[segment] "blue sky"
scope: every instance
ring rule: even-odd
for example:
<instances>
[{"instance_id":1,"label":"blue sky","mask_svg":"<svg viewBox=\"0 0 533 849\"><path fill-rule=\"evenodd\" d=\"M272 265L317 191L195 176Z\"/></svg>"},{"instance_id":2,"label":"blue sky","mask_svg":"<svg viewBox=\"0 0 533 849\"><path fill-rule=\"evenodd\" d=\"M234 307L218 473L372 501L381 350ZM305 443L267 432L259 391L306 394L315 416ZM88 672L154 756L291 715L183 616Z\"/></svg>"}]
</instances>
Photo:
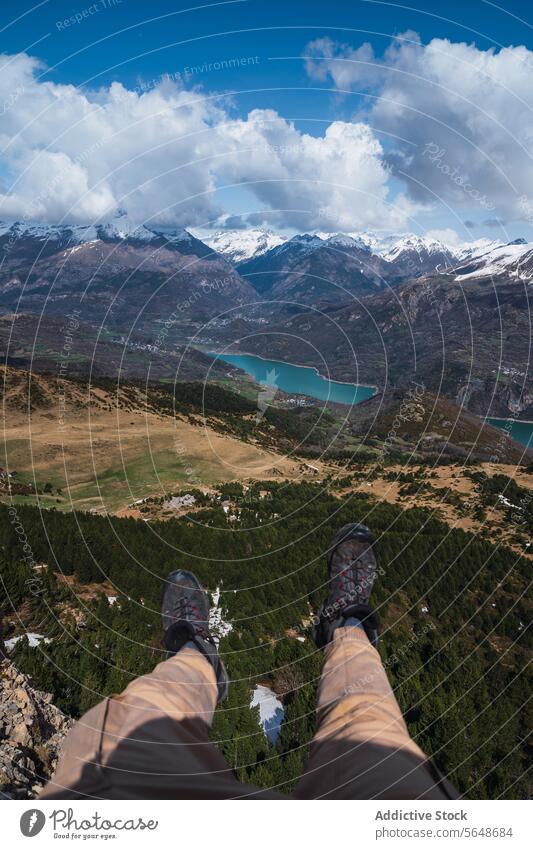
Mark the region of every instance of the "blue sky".
<instances>
[{"instance_id":1,"label":"blue sky","mask_svg":"<svg viewBox=\"0 0 533 849\"><path fill-rule=\"evenodd\" d=\"M190 200L214 192L210 209L195 200L190 212L196 226L213 224L221 214L249 216L279 229L349 229L349 207L353 206L354 229L383 225L384 229L453 230L462 238L533 236L528 187L530 178L529 130L529 49L533 49L533 31L526 2L489 3L485 2L426 2L420 10L405 4L374 2L261 2L251 1L207 4L111 0L6 4L0 14L3 55L36 57L44 64L31 72L37 100L50 94L44 83L54 83L55 98L64 102L71 85L95 101L95 89L105 93L117 81L139 97L160 85L165 74L224 112L224 116L202 115L206 123L247 121L251 110L270 110L295 129L303 140L299 160L309 157L307 168L301 167L289 193L296 149L281 123L265 142L270 160L264 163L265 186L259 161L251 170L246 151L221 173L216 167L196 191L192 174L186 170ZM70 158L69 168L86 169L87 193L96 179L81 139L76 142L81 153L59 146L57 139L37 138L15 120L19 111L31 112L28 84L14 84L3 93L3 114L13 133L1 170L6 211L19 208L9 197L35 177L34 191L43 195L34 158L41 149ZM318 168L322 185L327 179L327 163L334 160L332 140L315 151L308 137L322 140L333 122L369 126L372 137L344 139L342 167L336 165L331 209L325 189L313 196L310 186ZM105 183L109 172L97 174L100 196L126 207L134 195L136 215L142 206L142 191L115 176L126 169L113 157L114 178ZM96 202L76 209L69 194L68 207L42 199L40 217L71 213L79 219L100 207ZM250 125L236 124L220 144L251 136ZM437 67L443 44L451 46L446 67ZM175 220L187 224L187 204L182 200ZM452 70L464 61L466 107L462 79ZM218 148L205 154L210 167L221 153ZM500 58L487 73L483 64L492 54ZM341 197L339 186L345 179L353 195ZM271 188L281 174L286 183L283 191ZM147 217L160 215L151 196ZM325 211L321 217L312 211L316 205ZM203 150L194 149L196 164ZM395 102L395 115L386 105ZM332 202L340 209L336 220ZM358 164L350 172L350 158ZM13 91L21 92L13 103Z\"/></svg>"}]
</instances>

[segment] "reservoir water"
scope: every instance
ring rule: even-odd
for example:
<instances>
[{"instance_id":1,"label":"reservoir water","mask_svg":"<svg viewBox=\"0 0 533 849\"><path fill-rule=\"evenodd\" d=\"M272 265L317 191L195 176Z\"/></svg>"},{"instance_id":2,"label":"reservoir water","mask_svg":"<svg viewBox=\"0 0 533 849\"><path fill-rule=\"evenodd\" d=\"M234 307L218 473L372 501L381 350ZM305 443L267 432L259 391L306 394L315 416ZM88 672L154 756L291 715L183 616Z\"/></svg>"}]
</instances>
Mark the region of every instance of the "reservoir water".
<instances>
[{"instance_id":1,"label":"reservoir water","mask_svg":"<svg viewBox=\"0 0 533 849\"><path fill-rule=\"evenodd\" d=\"M286 393L306 395L322 401L330 401L346 405L353 405L369 398L374 395L377 390L373 387L330 380L320 375L313 367L298 366L279 361L263 359L257 356L245 354L218 354L210 351L210 355L239 368L251 375L257 382L266 385L276 387Z\"/></svg>"},{"instance_id":2,"label":"reservoir water","mask_svg":"<svg viewBox=\"0 0 533 849\"><path fill-rule=\"evenodd\" d=\"M376 391L374 387L328 380L311 367L299 366L275 360L270 360L247 354L218 354L210 351L210 355L241 369L250 375L259 383L277 388L289 394L301 394L323 401L330 401L346 405L356 404L371 397ZM533 423L529 422L513 421L510 428L511 437L527 447L533 447ZM508 419L492 418L485 419L488 423L501 429L506 429Z\"/></svg>"},{"instance_id":3,"label":"reservoir water","mask_svg":"<svg viewBox=\"0 0 533 849\"><path fill-rule=\"evenodd\" d=\"M527 447L533 447L533 423L513 420L509 428L507 426L510 419L496 418L487 418L486 422L494 426L504 430L509 429L511 437Z\"/></svg>"}]
</instances>

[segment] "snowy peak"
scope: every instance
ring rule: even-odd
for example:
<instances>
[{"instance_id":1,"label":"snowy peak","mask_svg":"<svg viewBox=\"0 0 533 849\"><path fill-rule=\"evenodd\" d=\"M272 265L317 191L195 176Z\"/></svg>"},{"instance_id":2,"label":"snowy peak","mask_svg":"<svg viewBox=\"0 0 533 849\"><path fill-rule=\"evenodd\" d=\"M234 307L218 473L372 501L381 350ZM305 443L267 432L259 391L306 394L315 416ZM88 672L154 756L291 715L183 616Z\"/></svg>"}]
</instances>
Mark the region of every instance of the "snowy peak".
<instances>
[{"instance_id":1,"label":"snowy peak","mask_svg":"<svg viewBox=\"0 0 533 849\"><path fill-rule=\"evenodd\" d=\"M528 243L521 238L504 245L495 243L493 247L481 250L469 256L464 256L463 261L456 269L456 280L460 281L477 278L500 276L505 275L512 279L528 280L533 279L533 243Z\"/></svg>"},{"instance_id":2,"label":"snowy peak","mask_svg":"<svg viewBox=\"0 0 533 849\"><path fill-rule=\"evenodd\" d=\"M491 251L504 246L502 242L497 240L491 240L486 238L482 238L472 242L463 244L455 250L458 261L465 261L475 259L487 254ZM523 242L526 240L521 240L519 241Z\"/></svg>"},{"instance_id":3,"label":"snowy peak","mask_svg":"<svg viewBox=\"0 0 533 849\"><path fill-rule=\"evenodd\" d=\"M99 237L104 241L110 241L130 239L137 241L152 241L154 237L154 232L145 226L134 221L128 216L126 212L120 211L117 215L108 221L97 226Z\"/></svg>"},{"instance_id":4,"label":"snowy peak","mask_svg":"<svg viewBox=\"0 0 533 849\"><path fill-rule=\"evenodd\" d=\"M28 238L43 242L49 241L56 242L65 242L69 241L74 245L92 241L97 238L97 228L91 225L82 226L70 225L53 225L35 224L22 221L17 221L12 223L0 222L0 237L8 236L13 239Z\"/></svg>"},{"instance_id":5,"label":"snowy peak","mask_svg":"<svg viewBox=\"0 0 533 849\"><path fill-rule=\"evenodd\" d=\"M324 241L327 245L341 249L344 248L370 251L372 244L370 237L365 234L359 234L355 233L349 234L339 233L332 235L327 233L319 232L315 235Z\"/></svg>"},{"instance_id":6,"label":"snowy peak","mask_svg":"<svg viewBox=\"0 0 533 849\"><path fill-rule=\"evenodd\" d=\"M444 243L438 240L411 234L408 234L399 238L388 249L384 247L383 251L378 251L388 262L393 262L406 253L416 253L421 256L433 256L445 254L454 257L453 251Z\"/></svg>"},{"instance_id":7,"label":"snowy peak","mask_svg":"<svg viewBox=\"0 0 533 849\"><path fill-rule=\"evenodd\" d=\"M286 242L287 238L268 230L257 228L253 228L246 230L228 230L216 232L213 236L203 239L213 250L235 263L240 262L260 256L272 249Z\"/></svg>"},{"instance_id":8,"label":"snowy peak","mask_svg":"<svg viewBox=\"0 0 533 849\"><path fill-rule=\"evenodd\" d=\"M313 250L316 248L322 247L326 244L320 236L306 233L304 234L297 234L290 239L287 244L298 246L307 249Z\"/></svg>"},{"instance_id":9,"label":"snowy peak","mask_svg":"<svg viewBox=\"0 0 533 849\"><path fill-rule=\"evenodd\" d=\"M194 238L189 232L184 229L172 230L174 229L165 230L156 226L151 226L135 221L125 211L120 211L117 215L108 221L96 226L98 237L103 241L125 241L137 243L149 243L162 240L170 245L174 245L178 243L192 242Z\"/></svg>"}]
</instances>

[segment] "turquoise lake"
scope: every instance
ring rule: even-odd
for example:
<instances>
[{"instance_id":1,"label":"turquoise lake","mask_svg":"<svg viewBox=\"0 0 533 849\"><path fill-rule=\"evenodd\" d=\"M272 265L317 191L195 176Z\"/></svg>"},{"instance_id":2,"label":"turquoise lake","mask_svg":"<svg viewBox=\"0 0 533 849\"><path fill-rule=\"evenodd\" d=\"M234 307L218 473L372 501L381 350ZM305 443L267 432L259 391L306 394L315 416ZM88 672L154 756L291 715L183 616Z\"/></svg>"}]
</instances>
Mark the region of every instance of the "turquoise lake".
<instances>
[{"instance_id":1,"label":"turquoise lake","mask_svg":"<svg viewBox=\"0 0 533 849\"><path fill-rule=\"evenodd\" d=\"M510 428L510 434L513 439L528 447L533 447L533 424L528 422L513 421ZM508 419L488 418L485 421L494 426L504 430L507 429Z\"/></svg>"},{"instance_id":2,"label":"turquoise lake","mask_svg":"<svg viewBox=\"0 0 533 849\"><path fill-rule=\"evenodd\" d=\"M274 386L289 394L300 394L312 397L322 401L330 401L346 405L353 405L371 397L375 394L376 388L349 383L342 383L330 380L318 374L314 368L299 366L246 354L217 354L210 351L210 356L220 359L243 370L253 377L257 382L270 386Z\"/></svg>"},{"instance_id":3,"label":"turquoise lake","mask_svg":"<svg viewBox=\"0 0 533 849\"><path fill-rule=\"evenodd\" d=\"M330 401L346 405L354 405L373 396L376 390L372 387L349 383L342 383L330 380L318 374L314 368L299 366L279 361L263 359L257 356L246 354L218 354L210 351L209 355L235 366L252 376L258 383L276 387L289 394L305 395L323 401ZM510 430L511 437L527 447L533 447L533 423L513 421ZM501 429L506 429L508 419L488 418L485 420L492 425Z\"/></svg>"}]
</instances>

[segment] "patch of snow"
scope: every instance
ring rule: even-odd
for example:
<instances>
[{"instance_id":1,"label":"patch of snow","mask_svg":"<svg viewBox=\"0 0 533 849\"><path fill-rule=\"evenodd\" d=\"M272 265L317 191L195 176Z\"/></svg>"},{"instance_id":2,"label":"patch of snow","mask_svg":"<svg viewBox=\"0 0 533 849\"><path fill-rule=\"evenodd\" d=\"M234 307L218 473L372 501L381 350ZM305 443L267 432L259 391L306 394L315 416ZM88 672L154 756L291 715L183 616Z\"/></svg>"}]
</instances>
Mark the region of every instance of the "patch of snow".
<instances>
[{"instance_id":1,"label":"patch of snow","mask_svg":"<svg viewBox=\"0 0 533 849\"><path fill-rule=\"evenodd\" d=\"M64 253L66 255L71 255L79 251L88 246L90 246L98 242L98 239L94 239L78 244L71 248L66 249Z\"/></svg>"},{"instance_id":2,"label":"patch of snow","mask_svg":"<svg viewBox=\"0 0 533 849\"><path fill-rule=\"evenodd\" d=\"M285 245L296 245L305 250L311 252L321 247L324 247L326 243L323 239L316 235L304 234L298 234L291 238Z\"/></svg>"},{"instance_id":3,"label":"patch of snow","mask_svg":"<svg viewBox=\"0 0 533 849\"><path fill-rule=\"evenodd\" d=\"M498 494L498 500L502 503L507 507L511 507L515 509L519 510L523 509L518 505L515 505L511 502L504 496L502 494Z\"/></svg>"},{"instance_id":4,"label":"patch of snow","mask_svg":"<svg viewBox=\"0 0 533 849\"><path fill-rule=\"evenodd\" d=\"M282 703L271 689L263 685L256 685L250 704L250 708L259 706L259 722L269 742L274 745L279 736L282 722L284 717L284 708Z\"/></svg>"},{"instance_id":5,"label":"patch of snow","mask_svg":"<svg viewBox=\"0 0 533 849\"><path fill-rule=\"evenodd\" d=\"M472 242L468 242L464 243L456 250L457 256L460 261L470 261L478 258L494 250L503 246L503 242L496 240L492 240L485 238L481 238Z\"/></svg>"},{"instance_id":6,"label":"patch of snow","mask_svg":"<svg viewBox=\"0 0 533 849\"><path fill-rule=\"evenodd\" d=\"M67 224L63 225L52 225L17 221L9 224L4 222L0 223L0 236L11 232L16 239L25 237L43 241L60 241L69 242L73 245L81 245L98 239L96 228L92 225L82 226L71 225Z\"/></svg>"},{"instance_id":7,"label":"patch of snow","mask_svg":"<svg viewBox=\"0 0 533 849\"><path fill-rule=\"evenodd\" d=\"M14 648L19 641L27 637L30 647L37 647L40 642L50 643L51 639L37 633L31 632L26 632L25 634L19 635L6 640L4 644L7 650L10 651Z\"/></svg>"},{"instance_id":8,"label":"patch of snow","mask_svg":"<svg viewBox=\"0 0 533 849\"><path fill-rule=\"evenodd\" d=\"M163 502L163 506L168 508L175 509L180 509L188 507L192 507L196 502L195 497L191 494L186 494L182 496L174 496L167 500Z\"/></svg>"},{"instance_id":9,"label":"patch of snow","mask_svg":"<svg viewBox=\"0 0 533 849\"><path fill-rule=\"evenodd\" d=\"M219 645L221 639L230 633L233 629L233 625L224 619L224 612L220 604L221 589L220 585L211 593L212 601L209 613L209 629L217 646Z\"/></svg>"}]
</instances>

